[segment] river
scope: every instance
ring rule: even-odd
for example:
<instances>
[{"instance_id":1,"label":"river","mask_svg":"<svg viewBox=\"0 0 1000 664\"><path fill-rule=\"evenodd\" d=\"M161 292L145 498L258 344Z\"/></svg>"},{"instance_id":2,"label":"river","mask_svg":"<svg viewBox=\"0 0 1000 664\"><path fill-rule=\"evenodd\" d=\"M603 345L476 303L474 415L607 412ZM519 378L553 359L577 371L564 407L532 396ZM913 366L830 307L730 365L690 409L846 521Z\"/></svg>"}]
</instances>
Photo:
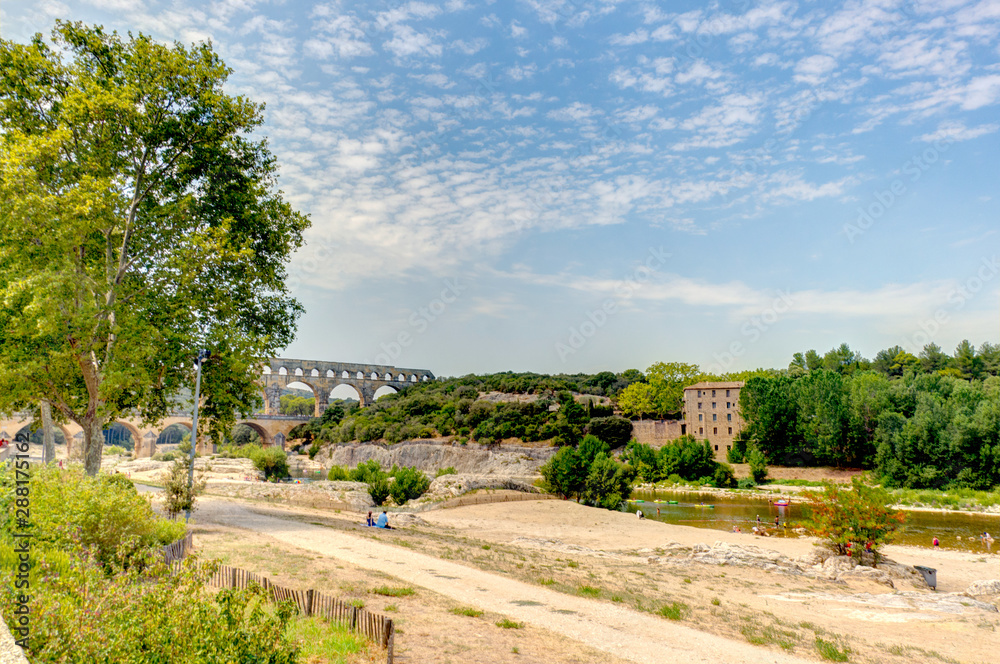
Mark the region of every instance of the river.
<instances>
[{"instance_id":1,"label":"river","mask_svg":"<svg viewBox=\"0 0 1000 664\"><path fill-rule=\"evenodd\" d=\"M772 535L797 537L793 530L809 517L809 508L804 502L793 499L789 507L770 505L766 499L756 499L737 494L723 495L712 493L698 494L685 491L635 491L629 505L631 512L641 509L645 517L667 523L726 531L732 531L734 526L739 526L743 532L750 532L758 517ZM934 536L938 537L942 548L972 552L985 552L980 539L981 532L987 531L996 539L1000 539L1000 515L990 514L906 510L906 524L894 543L916 546L931 547ZM1000 542L994 542L993 551L1000 549ZM774 527L776 516L781 524L778 528ZM673 506L665 501L678 501Z\"/></svg>"}]
</instances>

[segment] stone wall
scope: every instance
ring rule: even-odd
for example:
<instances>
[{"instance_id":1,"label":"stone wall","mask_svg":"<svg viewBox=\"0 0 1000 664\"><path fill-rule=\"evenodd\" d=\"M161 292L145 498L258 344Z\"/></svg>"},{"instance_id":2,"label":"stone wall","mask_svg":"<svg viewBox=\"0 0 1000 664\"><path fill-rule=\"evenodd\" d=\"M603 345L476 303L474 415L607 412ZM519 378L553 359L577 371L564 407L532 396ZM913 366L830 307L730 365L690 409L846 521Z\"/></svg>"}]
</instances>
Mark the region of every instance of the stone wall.
<instances>
[{"instance_id":1,"label":"stone wall","mask_svg":"<svg viewBox=\"0 0 1000 664\"><path fill-rule=\"evenodd\" d=\"M633 428L633 436L638 442L654 446L660 446L681 437L685 432L682 420L641 420L632 422Z\"/></svg>"}]
</instances>

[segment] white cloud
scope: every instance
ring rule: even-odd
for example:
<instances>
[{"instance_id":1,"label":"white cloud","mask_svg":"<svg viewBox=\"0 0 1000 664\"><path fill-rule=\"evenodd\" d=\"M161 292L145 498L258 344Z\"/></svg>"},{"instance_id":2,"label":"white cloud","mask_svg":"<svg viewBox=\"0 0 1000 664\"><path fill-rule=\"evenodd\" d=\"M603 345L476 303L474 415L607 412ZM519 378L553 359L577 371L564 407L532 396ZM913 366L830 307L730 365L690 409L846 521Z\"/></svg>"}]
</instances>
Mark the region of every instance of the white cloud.
<instances>
[{"instance_id":1,"label":"white cloud","mask_svg":"<svg viewBox=\"0 0 1000 664\"><path fill-rule=\"evenodd\" d=\"M408 25L393 25L393 38L383 44L385 48L393 53L398 57L405 57L419 55L440 56L444 50L441 45L434 42L432 33L422 33L418 32Z\"/></svg>"},{"instance_id":2,"label":"white cloud","mask_svg":"<svg viewBox=\"0 0 1000 664\"><path fill-rule=\"evenodd\" d=\"M630 46L644 43L649 40L649 33L644 29L639 29L627 35L618 34L612 35L609 40L612 45L619 46Z\"/></svg>"},{"instance_id":3,"label":"white cloud","mask_svg":"<svg viewBox=\"0 0 1000 664\"><path fill-rule=\"evenodd\" d=\"M730 94L721 99L719 104L705 107L697 114L683 121L679 127L695 135L675 145L675 149L684 150L702 147L723 147L737 143L751 135L755 126L759 124L762 100L758 95Z\"/></svg>"},{"instance_id":4,"label":"white cloud","mask_svg":"<svg viewBox=\"0 0 1000 664\"><path fill-rule=\"evenodd\" d=\"M797 63L795 67L795 71L794 80L801 83L805 83L811 85L818 85L826 79L828 74L838 67L836 59L827 55L818 54L804 58Z\"/></svg>"},{"instance_id":5,"label":"white cloud","mask_svg":"<svg viewBox=\"0 0 1000 664\"><path fill-rule=\"evenodd\" d=\"M946 121L941 123L936 131L920 136L920 141L931 142L946 140L952 142L956 142L974 139L980 136L995 132L1000 128L1000 125L994 124L987 124L969 128L959 121Z\"/></svg>"}]
</instances>

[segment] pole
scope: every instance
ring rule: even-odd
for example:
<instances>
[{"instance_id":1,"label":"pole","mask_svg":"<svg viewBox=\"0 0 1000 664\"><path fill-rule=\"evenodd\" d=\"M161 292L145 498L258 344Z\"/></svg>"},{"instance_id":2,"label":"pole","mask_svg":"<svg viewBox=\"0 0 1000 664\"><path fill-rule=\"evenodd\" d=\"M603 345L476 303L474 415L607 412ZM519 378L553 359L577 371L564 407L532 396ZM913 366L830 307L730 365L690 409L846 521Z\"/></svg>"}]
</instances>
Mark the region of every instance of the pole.
<instances>
[{"instance_id":1,"label":"pole","mask_svg":"<svg viewBox=\"0 0 1000 664\"><path fill-rule=\"evenodd\" d=\"M200 386L201 370L203 361L209 357L210 351L203 350L198 352L196 371L196 384L195 389L192 422L191 442L189 460L189 470L188 485L189 497L193 496L193 480L194 464L198 427L198 413L200 394ZM190 506L185 511L185 522L188 522L190 515Z\"/></svg>"}]
</instances>

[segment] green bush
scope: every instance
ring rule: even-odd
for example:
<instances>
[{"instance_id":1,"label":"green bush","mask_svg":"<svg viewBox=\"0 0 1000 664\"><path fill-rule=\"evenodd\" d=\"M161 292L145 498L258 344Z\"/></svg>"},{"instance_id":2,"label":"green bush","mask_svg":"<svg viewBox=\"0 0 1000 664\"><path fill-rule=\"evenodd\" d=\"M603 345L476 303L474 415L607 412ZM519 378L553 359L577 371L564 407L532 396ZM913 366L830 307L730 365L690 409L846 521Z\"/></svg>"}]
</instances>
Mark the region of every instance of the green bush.
<instances>
[{"instance_id":1,"label":"green bush","mask_svg":"<svg viewBox=\"0 0 1000 664\"><path fill-rule=\"evenodd\" d=\"M44 547L67 549L79 547L90 549L96 561L106 569L145 564L146 554L151 550L181 538L185 531L184 523L172 523L156 515L149 503L124 476L101 474L94 477L86 476L81 468L61 469L51 466L42 466L32 471L29 485L34 541ZM12 468L0 469L0 533L22 532L13 520L16 485Z\"/></svg>"},{"instance_id":2,"label":"green bush","mask_svg":"<svg viewBox=\"0 0 1000 664\"><path fill-rule=\"evenodd\" d=\"M454 467L447 467L445 468L439 468L436 472L435 477L440 477L446 475L458 474Z\"/></svg>"},{"instance_id":3,"label":"green bush","mask_svg":"<svg viewBox=\"0 0 1000 664\"><path fill-rule=\"evenodd\" d=\"M766 457L762 451L755 446L751 446L748 450L747 457L747 461L750 467L751 478L758 484L762 483L766 479L768 472Z\"/></svg>"},{"instance_id":4,"label":"green bush","mask_svg":"<svg viewBox=\"0 0 1000 664\"><path fill-rule=\"evenodd\" d=\"M633 426L631 420L618 416L592 418L586 428L588 432L609 445L611 449L616 449L629 443L632 437Z\"/></svg>"},{"instance_id":5,"label":"green bush","mask_svg":"<svg viewBox=\"0 0 1000 664\"><path fill-rule=\"evenodd\" d=\"M37 577L32 583L32 626L25 655L38 664L87 664L98 662L196 664L240 662L259 662L269 664L293 664L298 661L298 647L284 634L294 608L291 603L280 604L271 612L265 591L256 585L244 590L223 589L213 596L204 589L206 574L187 564L177 574L168 574L162 563L144 573L134 569L108 577L97 562L76 557L68 573L52 574L43 558ZM13 567L0 570L0 610L6 618L12 616L15 601Z\"/></svg>"},{"instance_id":6,"label":"green bush","mask_svg":"<svg viewBox=\"0 0 1000 664\"><path fill-rule=\"evenodd\" d=\"M713 478L713 485L719 488L731 488L737 485L733 469L730 465L720 463L717 466Z\"/></svg>"},{"instance_id":7,"label":"green bush","mask_svg":"<svg viewBox=\"0 0 1000 664\"><path fill-rule=\"evenodd\" d=\"M264 473L268 480L272 480L289 476L289 467L287 461L287 455L284 450L279 447L273 446L264 448L257 447L251 453L250 458L253 462L255 467Z\"/></svg>"},{"instance_id":8,"label":"green bush","mask_svg":"<svg viewBox=\"0 0 1000 664\"><path fill-rule=\"evenodd\" d=\"M408 501L419 497L427 491L430 485L430 480L423 472L413 468L399 468L395 473L395 479L390 485L390 494L397 505L403 505Z\"/></svg>"},{"instance_id":9,"label":"green bush","mask_svg":"<svg viewBox=\"0 0 1000 664\"><path fill-rule=\"evenodd\" d=\"M385 474L373 478L368 484L368 492L376 506L381 506L390 494L390 488L387 476Z\"/></svg>"},{"instance_id":10,"label":"green bush","mask_svg":"<svg viewBox=\"0 0 1000 664\"><path fill-rule=\"evenodd\" d=\"M350 476L348 472L343 466L333 465L328 472L327 480L332 481L346 481L350 479Z\"/></svg>"},{"instance_id":11,"label":"green bush","mask_svg":"<svg viewBox=\"0 0 1000 664\"><path fill-rule=\"evenodd\" d=\"M757 483L751 478L742 478L737 482L737 487L741 489L754 489L757 487Z\"/></svg>"}]
</instances>

